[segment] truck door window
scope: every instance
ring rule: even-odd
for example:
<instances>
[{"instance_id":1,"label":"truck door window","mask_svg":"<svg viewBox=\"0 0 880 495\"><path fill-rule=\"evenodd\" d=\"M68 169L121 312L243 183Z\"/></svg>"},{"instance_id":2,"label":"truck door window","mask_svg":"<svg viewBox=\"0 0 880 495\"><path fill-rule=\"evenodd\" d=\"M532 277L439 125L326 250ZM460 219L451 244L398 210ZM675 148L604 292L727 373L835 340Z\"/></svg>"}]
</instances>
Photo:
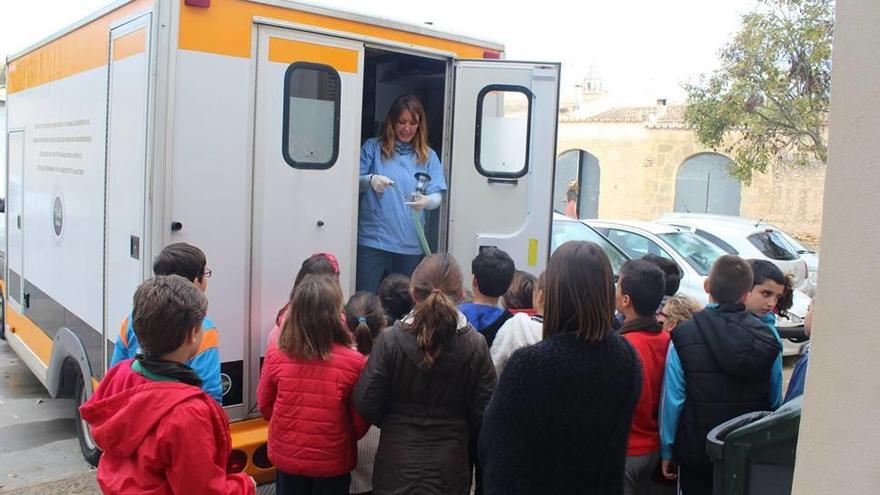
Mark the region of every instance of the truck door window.
<instances>
[{"instance_id":1,"label":"truck door window","mask_svg":"<svg viewBox=\"0 0 880 495\"><path fill-rule=\"evenodd\" d=\"M283 119L282 154L287 164L294 168L311 169L328 169L334 164L338 156L341 82L336 70L326 65L301 62L295 62L289 66L285 74Z\"/></svg>"},{"instance_id":2,"label":"truck door window","mask_svg":"<svg viewBox=\"0 0 880 495\"><path fill-rule=\"evenodd\" d=\"M523 177L528 171L528 159L532 102L532 92L523 86L503 85L489 85L478 93L475 153L475 164L479 173L487 177L510 178Z\"/></svg>"}]
</instances>

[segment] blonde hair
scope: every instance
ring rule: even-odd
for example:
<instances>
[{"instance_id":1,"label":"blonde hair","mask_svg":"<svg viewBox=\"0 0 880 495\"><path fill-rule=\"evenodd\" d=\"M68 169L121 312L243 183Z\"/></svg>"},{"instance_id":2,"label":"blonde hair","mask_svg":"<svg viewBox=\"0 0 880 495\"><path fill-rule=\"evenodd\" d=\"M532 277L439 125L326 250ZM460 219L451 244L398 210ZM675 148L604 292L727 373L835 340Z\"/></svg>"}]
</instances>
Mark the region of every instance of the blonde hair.
<instances>
[{"instance_id":1,"label":"blonde hair","mask_svg":"<svg viewBox=\"0 0 880 495\"><path fill-rule=\"evenodd\" d=\"M424 165L427 161L429 148L427 142L428 135L427 118L423 105L415 95L404 95L397 98L387 113L382 132L379 138L382 151L382 157L386 160L393 156L395 149L396 135L394 129L394 125L404 111L408 111L417 121L418 125L411 143L412 147L418 158L417 162Z\"/></svg>"},{"instance_id":2,"label":"blonde hair","mask_svg":"<svg viewBox=\"0 0 880 495\"><path fill-rule=\"evenodd\" d=\"M674 322L676 326L685 321L692 319L694 313L702 309L696 300L686 295L676 295L668 298L666 302L663 306L662 311L666 316L667 321Z\"/></svg>"}]
</instances>

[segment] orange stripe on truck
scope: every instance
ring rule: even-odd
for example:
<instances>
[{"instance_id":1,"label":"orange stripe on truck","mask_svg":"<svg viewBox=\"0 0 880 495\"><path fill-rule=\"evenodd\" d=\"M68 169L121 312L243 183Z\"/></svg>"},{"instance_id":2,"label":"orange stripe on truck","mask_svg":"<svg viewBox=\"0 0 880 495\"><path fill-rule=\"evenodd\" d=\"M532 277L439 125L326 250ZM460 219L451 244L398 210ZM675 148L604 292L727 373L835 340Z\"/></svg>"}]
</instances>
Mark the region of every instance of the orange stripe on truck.
<instances>
[{"instance_id":1,"label":"orange stripe on truck","mask_svg":"<svg viewBox=\"0 0 880 495\"><path fill-rule=\"evenodd\" d=\"M153 4L153 0L135 0L53 41L9 62L7 77L8 93L11 94L107 65L108 60L110 27L114 22L147 9Z\"/></svg>"},{"instance_id":2,"label":"orange stripe on truck","mask_svg":"<svg viewBox=\"0 0 880 495\"><path fill-rule=\"evenodd\" d=\"M180 0L181 10L180 19L179 48L189 50L245 58L252 57L253 17L262 17L373 37L413 45L451 52L462 58L482 58L485 51L494 51L480 46L367 24L363 22L342 19L269 5L252 3L245 0L214 0L209 8L188 7Z\"/></svg>"},{"instance_id":3,"label":"orange stripe on truck","mask_svg":"<svg viewBox=\"0 0 880 495\"><path fill-rule=\"evenodd\" d=\"M146 50L146 27L143 27L113 40L113 62L118 61L128 57L142 53Z\"/></svg>"},{"instance_id":4,"label":"orange stripe on truck","mask_svg":"<svg viewBox=\"0 0 880 495\"><path fill-rule=\"evenodd\" d=\"M7 304L6 311L6 318L9 330L17 335L47 368L51 358L53 342L51 338L41 329L28 318L20 314Z\"/></svg>"},{"instance_id":5,"label":"orange stripe on truck","mask_svg":"<svg viewBox=\"0 0 880 495\"><path fill-rule=\"evenodd\" d=\"M358 69L358 52L353 50L279 38L269 37L269 61L287 64L300 61L328 65L341 72L357 73Z\"/></svg>"}]
</instances>

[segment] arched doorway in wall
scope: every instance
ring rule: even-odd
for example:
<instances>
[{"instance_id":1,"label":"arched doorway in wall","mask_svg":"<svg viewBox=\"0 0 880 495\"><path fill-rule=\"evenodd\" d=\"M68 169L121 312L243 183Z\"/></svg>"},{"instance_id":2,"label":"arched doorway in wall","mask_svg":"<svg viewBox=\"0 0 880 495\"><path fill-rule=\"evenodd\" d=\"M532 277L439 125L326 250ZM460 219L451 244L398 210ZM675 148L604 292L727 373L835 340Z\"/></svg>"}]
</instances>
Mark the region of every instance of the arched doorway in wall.
<instances>
[{"instance_id":1,"label":"arched doorway in wall","mask_svg":"<svg viewBox=\"0 0 880 495\"><path fill-rule=\"evenodd\" d=\"M600 171L598 159L586 151L578 149L571 149L557 156L553 198L553 210L581 218L597 218L600 186Z\"/></svg>"},{"instance_id":2,"label":"arched doorway in wall","mask_svg":"<svg viewBox=\"0 0 880 495\"><path fill-rule=\"evenodd\" d=\"M739 216L740 212L741 200L741 181L729 174L728 168L732 161L726 156L716 153L701 153L687 158L679 168L676 178L674 212L683 212L722 214Z\"/></svg>"}]
</instances>

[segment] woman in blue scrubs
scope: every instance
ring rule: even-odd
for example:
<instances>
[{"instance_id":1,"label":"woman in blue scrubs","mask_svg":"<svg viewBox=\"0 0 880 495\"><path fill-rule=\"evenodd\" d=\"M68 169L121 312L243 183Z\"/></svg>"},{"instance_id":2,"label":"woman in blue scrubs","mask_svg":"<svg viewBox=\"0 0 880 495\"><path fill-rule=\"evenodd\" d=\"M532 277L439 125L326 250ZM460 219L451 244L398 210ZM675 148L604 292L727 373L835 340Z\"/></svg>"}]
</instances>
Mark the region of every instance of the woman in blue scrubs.
<instances>
[{"instance_id":1,"label":"woman in blue scrubs","mask_svg":"<svg viewBox=\"0 0 880 495\"><path fill-rule=\"evenodd\" d=\"M424 255L411 212L416 211L424 229L424 210L437 209L447 188L442 165L436 153L428 145L427 118L422 104L415 96L405 95L400 97L392 104L379 137L367 140L361 149L360 166L360 187L356 289L376 292L384 274L399 273L410 276ZM431 179L424 194L412 199L417 184L415 173L427 173Z\"/></svg>"}]
</instances>

